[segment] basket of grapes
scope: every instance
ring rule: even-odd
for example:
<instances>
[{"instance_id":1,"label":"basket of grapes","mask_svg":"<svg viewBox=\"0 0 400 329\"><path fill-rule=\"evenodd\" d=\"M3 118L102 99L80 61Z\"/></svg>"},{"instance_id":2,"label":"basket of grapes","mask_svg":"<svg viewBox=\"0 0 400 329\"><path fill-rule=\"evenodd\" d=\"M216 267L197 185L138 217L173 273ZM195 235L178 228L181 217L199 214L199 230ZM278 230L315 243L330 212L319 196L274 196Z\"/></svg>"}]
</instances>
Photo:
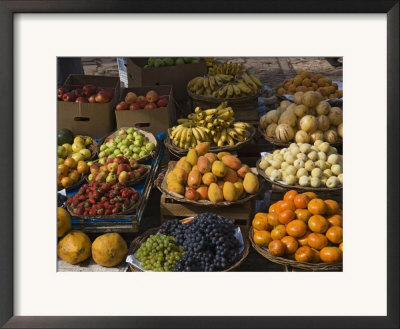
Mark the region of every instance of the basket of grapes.
<instances>
[{"instance_id":1,"label":"basket of grapes","mask_svg":"<svg viewBox=\"0 0 400 329\"><path fill-rule=\"evenodd\" d=\"M203 213L196 216L181 220L176 219L164 222L159 228L152 228L132 241L126 260L132 272L149 271L162 272L166 271L183 272L204 272L219 271L224 272L233 270L239 266L247 256L249 252L249 243L243 231L234 225L232 220L213 213Z\"/></svg>"}]
</instances>

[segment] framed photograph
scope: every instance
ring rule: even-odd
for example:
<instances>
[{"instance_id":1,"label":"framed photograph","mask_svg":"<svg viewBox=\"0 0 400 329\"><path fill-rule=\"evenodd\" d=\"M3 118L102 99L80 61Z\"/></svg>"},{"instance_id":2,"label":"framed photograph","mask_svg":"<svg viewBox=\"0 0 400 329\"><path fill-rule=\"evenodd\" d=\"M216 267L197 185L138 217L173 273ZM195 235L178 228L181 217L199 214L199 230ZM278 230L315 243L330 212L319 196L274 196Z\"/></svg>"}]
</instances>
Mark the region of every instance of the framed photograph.
<instances>
[{"instance_id":1,"label":"framed photograph","mask_svg":"<svg viewBox=\"0 0 400 329\"><path fill-rule=\"evenodd\" d=\"M343 327L398 328L399 122L399 1L301 2L285 1L217 2L172 2L166 7L162 1L111 1L84 2L44 1L0 1L1 112L0 203L2 217L1 238L0 322L3 328L65 328L244 327Z\"/></svg>"}]
</instances>

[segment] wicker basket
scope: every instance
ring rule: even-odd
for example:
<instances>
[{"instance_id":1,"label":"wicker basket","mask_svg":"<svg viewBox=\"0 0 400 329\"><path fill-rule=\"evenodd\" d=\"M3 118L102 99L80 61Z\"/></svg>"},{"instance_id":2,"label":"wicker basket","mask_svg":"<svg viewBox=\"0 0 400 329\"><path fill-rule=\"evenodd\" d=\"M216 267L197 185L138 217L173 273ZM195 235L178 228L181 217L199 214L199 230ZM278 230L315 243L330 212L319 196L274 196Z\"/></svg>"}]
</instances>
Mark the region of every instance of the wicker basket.
<instances>
[{"instance_id":1,"label":"wicker basket","mask_svg":"<svg viewBox=\"0 0 400 329\"><path fill-rule=\"evenodd\" d=\"M223 102L226 101L230 107L232 107L234 111L243 111L254 110L258 105L258 97L263 94L263 90L261 89L254 93L243 97L235 98L217 98L210 95L199 95L187 89L188 94L192 101L192 107L199 107L205 109L215 108Z\"/></svg>"},{"instance_id":2,"label":"wicker basket","mask_svg":"<svg viewBox=\"0 0 400 329\"><path fill-rule=\"evenodd\" d=\"M117 136L118 134L118 130L123 129L125 130L129 128L134 128L136 132L137 131L139 132L147 138L149 142L153 143L155 146L154 150L149 154L137 160L137 161L142 162L143 162L155 156L155 150L157 146L157 140L152 133L133 127L120 127L119 129L104 139L103 144L107 142L110 138L113 138Z\"/></svg>"},{"instance_id":3,"label":"wicker basket","mask_svg":"<svg viewBox=\"0 0 400 329\"><path fill-rule=\"evenodd\" d=\"M272 184L275 185L282 187L286 189L292 189L300 191L310 191L318 193L318 192L323 193L342 190L343 186L342 185L338 187L333 188L319 187L312 187L310 186L306 187L298 185L290 185L282 183L281 182L272 180L265 172L263 169L261 169L259 165L261 161L261 159L259 159L256 163L257 173L261 176L267 181Z\"/></svg>"},{"instance_id":4,"label":"wicker basket","mask_svg":"<svg viewBox=\"0 0 400 329\"><path fill-rule=\"evenodd\" d=\"M170 198L180 202L188 203L200 206L213 207L224 207L237 204L242 204L256 197L257 194L249 194L245 192L244 196L240 199L235 201L226 201L215 203L208 200L200 200L196 201L194 200L190 200L176 193L169 191L167 188L166 178L169 172L173 170L175 162L170 161L168 171L162 171L154 182L154 184L162 193L166 195Z\"/></svg>"},{"instance_id":5,"label":"wicker basket","mask_svg":"<svg viewBox=\"0 0 400 329\"><path fill-rule=\"evenodd\" d=\"M256 130L252 125L249 130L250 134L248 138L247 138L243 141L239 142L232 146L228 145L222 146L216 146L211 145L209 152L217 153L220 152L231 152L237 150L245 145L251 141L255 135L256 131ZM167 136L164 142L166 147L169 151L172 154L178 157L181 157L186 155L188 151L189 150L181 148L177 146L176 146L169 136L171 131L169 128Z\"/></svg>"},{"instance_id":6,"label":"wicker basket","mask_svg":"<svg viewBox=\"0 0 400 329\"><path fill-rule=\"evenodd\" d=\"M254 242L253 237L253 228L251 227L249 231L249 239L253 247L257 252L270 261L284 266L289 266L291 267L309 271L342 271L343 267L343 262L335 263L312 263L300 262L281 257L277 257L270 254L270 252L266 249L261 247Z\"/></svg>"},{"instance_id":7,"label":"wicker basket","mask_svg":"<svg viewBox=\"0 0 400 329\"><path fill-rule=\"evenodd\" d=\"M263 130L259 124L258 128L258 132L263 136L265 140L274 145L281 147L286 148L290 146L290 144L295 143L295 141L285 142L280 141L275 138L271 137L267 135L264 129ZM340 137L336 143L331 143L329 144L333 147L341 147L343 142L341 138Z\"/></svg>"},{"instance_id":8,"label":"wicker basket","mask_svg":"<svg viewBox=\"0 0 400 329\"><path fill-rule=\"evenodd\" d=\"M141 244L145 242L149 236L157 233L159 229L159 227L155 228L152 228L148 230L141 235L137 237L131 242L130 247L127 254L131 255L135 253L139 248ZM249 252L250 244L247 238L245 232L241 227L241 231L244 243L244 250L239 260L228 268L222 271L223 272L233 271L236 268L240 266L240 265L247 256ZM131 264L128 264L131 271L134 272L144 272Z\"/></svg>"},{"instance_id":9,"label":"wicker basket","mask_svg":"<svg viewBox=\"0 0 400 329\"><path fill-rule=\"evenodd\" d=\"M63 190L64 189L67 191L65 192L69 192L79 187L84 183L85 183L87 179L87 175L85 174L81 174L81 177L78 182L77 182L70 186L65 188L63 187L56 189L59 191Z\"/></svg>"},{"instance_id":10,"label":"wicker basket","mask_svg":"<svg viewBox=\"0 0 400 329\"><path fill-rule=\"evenodd\" d=\"M91 153L91 157L86 161L94 160L96 157L99 151L99 145L92 137L88 136L80 135L74 136L76 137L80 137L86 140L86 138L91 138L92 140L92 144L89 145L88 149L89 149Z\"/></svg>"}]
</instances>

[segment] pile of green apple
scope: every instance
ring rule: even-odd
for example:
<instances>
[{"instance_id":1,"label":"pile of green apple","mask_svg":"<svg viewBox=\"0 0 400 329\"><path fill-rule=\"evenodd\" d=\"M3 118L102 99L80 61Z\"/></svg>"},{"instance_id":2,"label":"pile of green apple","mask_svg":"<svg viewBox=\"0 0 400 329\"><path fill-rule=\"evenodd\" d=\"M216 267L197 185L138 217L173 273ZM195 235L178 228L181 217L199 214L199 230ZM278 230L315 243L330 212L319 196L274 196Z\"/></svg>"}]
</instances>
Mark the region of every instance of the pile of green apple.
<instances>
[{"instance_id":1,"label":"pile of green apple","mask_svg":"<svg viewBox=\"0 0 400 329\"><path fill-rule=\"evenodd\" d=\"M117 137L109 138L100 148L99 159L115 158L118 156L123 156L130 159L138 160L150 154L154 149L155 145L149 141L146 137L137 130L131 127L125 130L123 129L118 130Z\"/></svg>"}]
</instances>

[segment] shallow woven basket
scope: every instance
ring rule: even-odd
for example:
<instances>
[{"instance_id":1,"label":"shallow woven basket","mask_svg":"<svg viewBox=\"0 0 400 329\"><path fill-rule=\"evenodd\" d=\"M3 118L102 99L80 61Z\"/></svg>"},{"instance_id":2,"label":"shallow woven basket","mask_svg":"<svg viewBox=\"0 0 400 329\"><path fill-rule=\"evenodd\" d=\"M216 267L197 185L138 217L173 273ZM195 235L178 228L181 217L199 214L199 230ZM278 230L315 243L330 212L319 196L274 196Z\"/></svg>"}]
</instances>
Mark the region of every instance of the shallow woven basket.
<instances>
[{"instance_id":1,"label":"shallow woven basket","mask_svg":"<svg viewBox=\"0 0 400 329\"><path fill-rule=\"evenodd\" d=\"M105 138L102 144L107 143L107 141L111 138L118 136L118 132L120 129L124 129L125 130L129 128L134 128L136 132L137 131L139 132L147 138L149 142L153 143L155 146L154 150L150 153L144 157L136 160L139 162L143 162L153 157L154 157L156 148L157 148L157 140L153 134L149 132L133 127L120 127L119 129L110 135Z\"/></svg>"},{"instance_id":2,"label":"shallow woven basket","mask_svg":"<svg viewBox=\"0 0 400 329\"><path fill-rule=\"evenodd\" d=\"M144 243L150 235L155 234L156 234L159 229L159 227L155 228L152 228L148 230L141 235L137 237L131 242L130 247L128 251L128 255L132 255L138 250L142 243ZM249 252L250 244L242 228L240 228L242 235L244 243L244 250L239 260L228 268L222 271L223 272L233 271L236 268L240 266L240 265L247 256ZM128 263L129 267L132 272L143 272L143 271Z\"/></svg>"},{"instance_id":3,"label":"shallow woven basket","mask_svg":"<svg viewBox=\"0 0 400 329\"><path fill-rule=\"evenodd\" d=\"M251 227L249 231L249 239L253 247L257 252L270 261L284 266L288 266L304 270L313 271L342 271L343 267L343 262L335 263L312 263L300 262L281 257L277 257L270 254L270 252L266 249L261 247L254 242L253 237L253 227Z\"/></svg>"},{"instance_id":4,"label":"shallow woven basket","mask_svg":"<svg viewBox=\"0 0 400 329\"><path fill-rule=\"evenodd\" d=\"M151 170L151 166L149 165L144 165L142 164L140 165L146 167L147 170L145 174L136 179L127 181L125 184L126 186L130 186L134 185L143 180L147 177ZM91 182L88 180L88 176L86 176L85 179L86 182L89 183Z\"/></svg>"},{"instance_id":5,"label":"shallow woven basket","mask_svg":"<svg viewBox=\"0 0 400 329\"><path fill-rule=\"evenodd\" d=\"M87 174L81 174L81 177L78 182L77 182L70 186L65 188L63 187L56 189L59 191L63 190L64 189L67 191L65 192L69 192L77 188L82 185L82 184L86 182L87 178Z\"/></svg>"},{"instance_id":6,"label":"shallow woven basket","mask_svg":"<svg viewBox=\"0 0 400 329\"><path fill-rule=\"evenodd\" d=\"M91 144L86 148L89 149L91 153L91 157L87 160L85 161L89 161L95 159L99 151L99 145L95 140L95 139L89 136L79 135L75 136L76 137L80 137L84 139L85 140L90 137L92 140L92 144Z\"/></svg>"},{"instance_id":7,"label":"shallow woven basket","mask_svg":"<svg viewBox=\"0 0 400 329\"><path fill-rule=\"evenodd\" d=\"M250 134L248 138L247 138L243 141L239 142L232 146L228 145L223 146L219 146L211 145L210 148L209 152L217 153L220 152L231 152L236 150L240 148L251 141L255 135L256 131L256 130L252 125L249 130ZM168 129L168 133L164 143L166 147L170 152L172 154L178 157L184 156L187 154L188 150L176 146L169 136L171 129Z\"/></svg>"},{"instance_id":8,"label":"shallow woven basket","mask_svg":"<svg viewBox=\"0 0 400 329\"><path fill-rule=\"evenodd\" d=\"M108 215L104 215L84 216L75 214L67 203L66 208L71 217L81 219L83 220L88 219L118 219L120 214L121 215L128 214L133 212L138 206L140 203L142 196L143 195L139 195L139 197L135 204L130 208L116 214Z\"/></svg>"},{"instance_id":9,"label":"shallow woven basket","mask_svg":"<svg viewBox=\"0 0 400 329\"><path fill-rule=\"evenodd\" d=\"M169 172L173 170L173 166L169 165L168 170L160 172L157 178L154 182L154 185L165 195L179 202L188 203L200 206L215 207L224 207L237 204L242 204L256 197L257 194L249 194L245 192L243 197L241 199L234 201L226 201L215 203L208 200L199 200L197 201L188 199L168 190L167 187L166 178ZM257 174L257 176L260 184L260 180ZM174 163L173 161L169 163Z\"/></svg>"},{"instance_id":10,"label":"shallow woven basket","mask_svg":"<svg viewBox=\"0 0 400 329\"><path fill-rule=\"evenodd\" d=\"M285 142L280 141L275 138L271 137L267 135L264 129L263 130L259 124L258 128L258 132L263 136L265 140L274 145L282 147L286 147L286 148L290 146L290 144L295 143L295 141ZM342 140L340 137L336 143L331 143L329 144L333 147L338 147L342 146L343 141Z\"/></svg>"},{"instance_id":11,"label":"shallow woven basket","mask_svg":"<svg viewBox=\"0 0 400 329\"><path fill-rule=\"evenodd\" d=\"M261 176L267 181L272 184L275 185L282 187L286 189L292 189L300 191L324 192L329 192L342 190L343 189L343 185L333 188L321 187L317 187L319 188L309 186L307 187L302 186L298 185L290 185L281 183L277 181L272 180L259 165L261 161L261 159L259 159L256 163L257 173Z\"/></svg>"}]
</instances>

